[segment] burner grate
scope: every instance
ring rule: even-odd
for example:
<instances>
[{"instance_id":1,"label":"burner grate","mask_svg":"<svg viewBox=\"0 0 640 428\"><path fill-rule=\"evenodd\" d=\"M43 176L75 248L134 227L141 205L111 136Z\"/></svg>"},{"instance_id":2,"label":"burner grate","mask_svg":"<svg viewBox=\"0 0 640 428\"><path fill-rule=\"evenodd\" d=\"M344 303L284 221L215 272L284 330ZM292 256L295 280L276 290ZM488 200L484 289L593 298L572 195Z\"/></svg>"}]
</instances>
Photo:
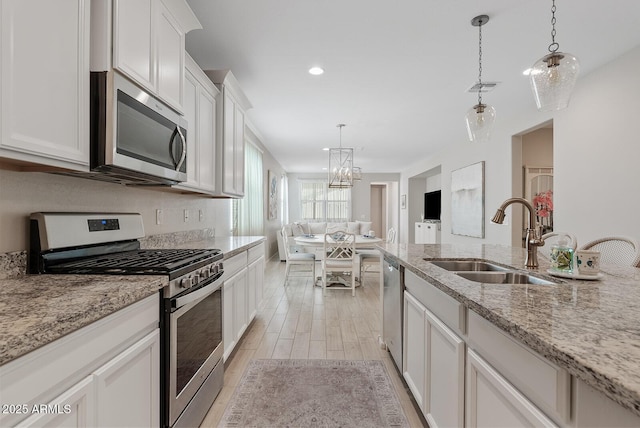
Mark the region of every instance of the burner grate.
<instances>
[{"instance_id":1,"label":"burner grate","mask_svg":"<svg viewBox=\"0 0 640 428\"><path fill-rule=\"evenodd\" d=\"M103 255L66 262L50 266L50 271L69 273L130 273L163 274L170 273L204 260L214 261L222 258L221 250L183 249L150 249L143 250L128 251Z\"/></svg>"}]
</instances>

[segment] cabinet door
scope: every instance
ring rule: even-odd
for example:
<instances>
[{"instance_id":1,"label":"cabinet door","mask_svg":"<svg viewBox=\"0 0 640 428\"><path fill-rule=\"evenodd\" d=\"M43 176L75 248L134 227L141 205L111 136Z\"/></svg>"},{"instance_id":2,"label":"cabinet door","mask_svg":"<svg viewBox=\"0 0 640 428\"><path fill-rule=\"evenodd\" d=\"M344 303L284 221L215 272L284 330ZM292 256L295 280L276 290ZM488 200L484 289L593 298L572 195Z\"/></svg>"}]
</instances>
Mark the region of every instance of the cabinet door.
<instances>
[{"instance_id":1,"label":"cabinet door","mask_svg":"<svg viewBox=\"0 0 640 428\"><path fill-rule=\"evenodd\" d=\"M235 117L235 136L234 140L235 148L235 164L234 185L235 193L240 196L244 196L244 177L245 159L244 154L245 140L244 136L245 118L244 111L239 108L236 108Z\"/></svg>"},{"instance_id":2,"label":"cabinet door","mask_svg":"<svg viewBox=\"0 0 640 428\"><path fill-rule=\"evenodd\" d=\"M234 317L235 283L232 278L224 281L223 290L223 332L224 360L226 361L236 345L236 338L234 324L235 324Z\"/></svg>"},{"instance_id":3,"label":"cabinet door","mask_svg":"<svg viewBox=\"0 0 640 428\"><path fill-rule=\"evenodd\" d=\"M236 338L236 342L239 342L246 329L248 326L248 312L247 303L248 299L247 280L247 269L245 268L235 276L234 305L235 314L234 318Z\"/></svg>"},{"instance_id":4,"label":"cabinet door","mask_svg":"<svg viewBox=\"0 0 640 428\"><path fill-rule=\"evenodd\" d=\"M130 427L134 426L145 427L158 426L160 409L159 380L159 330L156 329L117 356L99 369L94 372L96 384L97 420L97 426L112 427Z\"/></svg>"},{"instance_id":5,"label":"cabinet door","mask_svg":"<svg viewBox=\"0 0 640 428\"><path fill-rule=\"evenodd\" d=\"M426 348L427 362L426 415L429 426L433 428L441 427L462 427L464 422L464 385L465 363L465 342L452 331L428 310L426 310Z\"/></svg>"},{"instance_id":6,"label":"cabinet door","mask_svg":"<svg viewBox=\"0 0 640 428\"><path fill-rule=\"evenodd\" d=\"M199 188L206 191L215 191L215 154L216 132L215 124L216 112L216 100L214 95L202 89L199 93L197 129L198 135Z\"/></svg>"},{"instance_id":7,"label":"cabinet door","mask_svg":"<svg viewBox=\"0 0 640 428\"><path fill-rule=\"evenodd\" d=\"M403 376L406 381L408 386L421 410L425 413L426 409L426 308L410 294L405 291L404 298L404 323L403 352Z\"/></svg>"},{"instance_id":8,"label":"cabinet door","mask_svg":"<svg viewBox=\"0 0 640 428\"><path fill-rule=\"evenodd\" d=\"M134 80L139 84L153 92L156 92L156 76L154 50L155 52L154 18L155 0L114 0L113 13L113 67L118 69Z\"/></svg>"},{"instance_id":9,"label":"cabinet door","mask_svg":"<svg viewBox=\"0 0 640 428\"><path fill-rule=\"evenodd\" d=\"M237 194L235 177L236 171L236 162L235 153L236 149L235 140L235 115L237 108L235 100L226 89L224 92L223 123L223 134L222 143L223 147L222 154L223 157L222 162L223 169L222 178L222 192L228 194Z\"/></svg>"},{"instance_id":10,"label":"cabinet door","mask_svg":"<svg viewBox=\"0 0 640 428\"><path fill-rule=\"evenodd\" d=\"M184 116L187 121L188 126L187 141L187 181L180 184L196 188L199 187L199 158L198 141L199 143L198 126L199 122L198 117L198 103L200 96L200 90L198 81L188 69L185 73L184 88L184 103L183 101Z\"/></svg>"},{"instance_id":11,"label":"cabinet door","mask_svg":"<svg viewBox=\"0 0 640 428\"><path fill-rule=\"evenodd\" d=\"M89 162L89 45L90 2L83 0L62 0L53 2L45 0L3 0L0 6L0 101L1 105L0 124L0 157L79 170L87 170Z\"/></svg>"},{"instance_id":12,"label":"cabinet door","mask_svg":"<svg viewBox=\"0 0 640 428\"><path fill-rule=\"evenodd\" d=\"M247 278L248 290L248 308L249 322L255 317L258 308L262 300L264 276L264 257L261 257L248 266Z\"/></svg>"},{"instance_id":13,"label":"cabinet door","mask_svg":"<svg viewBox=\"0 0 640 428\"><path fill-rule=\"evenodd\" d=\"M179 111L182 111L183 94L182 93L182 85L184 74L184 57L185 35L171 14L162 1L157 1L156 6L158 8L155 35L156 33L157 89L158 95L165 101Z\"/></svg>"},{"instance_id":14,"label":"cabinet door","mask_svg":"<svg viewBox=\"0 0 640 428\"><path fill-rule=\"evenodd\" d=\"M47 409L41 413L34 414L26 420L19 424L22 427L34 428L37 427L76 427L78 428L90 426L95 426L94 411L94 388L93 377L89 376L62 394L47 405Z\"/></svg>"},{"instance_id":15,"label":"cabinet door","mask_svg":"<svg viewBox=\"0 0 640 428\"><path fill-rule=\"evenodd\" d=\"M558 426L538 409L473 350L467 350L467 410L466 427L500 427L533 426L553 427Z\"/></svg>"}]
</instances>

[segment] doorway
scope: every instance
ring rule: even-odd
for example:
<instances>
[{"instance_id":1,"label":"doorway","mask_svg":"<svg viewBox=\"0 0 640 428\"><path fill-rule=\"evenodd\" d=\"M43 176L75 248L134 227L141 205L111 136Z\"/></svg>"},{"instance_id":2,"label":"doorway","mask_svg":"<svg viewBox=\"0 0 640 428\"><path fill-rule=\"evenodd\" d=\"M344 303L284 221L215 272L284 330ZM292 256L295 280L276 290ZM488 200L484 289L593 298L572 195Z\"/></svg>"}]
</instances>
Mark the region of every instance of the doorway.
<instances>
[{"instance_id":1,"label":"doorway","mask_svg":"<svg viewBox=\"0 0 640 428\"><path fill-rule=\"evenodd\" d=\"M371 184L370 189L370 213L372 225L372 228L378 236L385 238L388 229L387 208L387 186L383 184Z\"/></svg>"},{"instance_id":2,"label":"doorway","mask_svg":"<svg viewBox=\"0 0 640 428\"><path fill-rule=\"evenodd\" d=\"M553 194L553 121L549 121L533 129L514 136L512 155L513 175L512 188L514 197L522 197L528 200L535 208L534 199L537 195L540 199L552 198ZM512 218L514 219L512 227L512 246L524 246L524 231L527 226L529 215L520 205L513 204L512 209ZM542 210L536 218L539 223L546 227L545 232L551 231L553 227L553 208L549 210Z\"/></svg>"}]
</instances>

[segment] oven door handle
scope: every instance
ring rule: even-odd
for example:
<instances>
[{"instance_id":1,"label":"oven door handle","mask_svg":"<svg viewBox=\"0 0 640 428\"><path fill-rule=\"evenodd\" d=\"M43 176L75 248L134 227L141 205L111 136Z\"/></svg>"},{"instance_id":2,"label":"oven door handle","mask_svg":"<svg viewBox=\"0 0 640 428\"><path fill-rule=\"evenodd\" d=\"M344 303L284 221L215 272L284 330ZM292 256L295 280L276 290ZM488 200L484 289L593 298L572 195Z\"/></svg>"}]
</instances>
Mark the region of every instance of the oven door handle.
<instances>
[{"instance_id":1,"label":"oven door handle","mask_svg":"<svg viewBox=\"0 0 640 428\"><path fill-rule=\"evenodd\" d=\"M172 299L171 300L172 304L171 305L172 309L174 310L198 300L212 293L218 289L222 287L223 283L221 279L221 275L219 275L218 278L213 279L210 283L200 286L196 289L182 296Z\"/></svg>"}]
</instances>

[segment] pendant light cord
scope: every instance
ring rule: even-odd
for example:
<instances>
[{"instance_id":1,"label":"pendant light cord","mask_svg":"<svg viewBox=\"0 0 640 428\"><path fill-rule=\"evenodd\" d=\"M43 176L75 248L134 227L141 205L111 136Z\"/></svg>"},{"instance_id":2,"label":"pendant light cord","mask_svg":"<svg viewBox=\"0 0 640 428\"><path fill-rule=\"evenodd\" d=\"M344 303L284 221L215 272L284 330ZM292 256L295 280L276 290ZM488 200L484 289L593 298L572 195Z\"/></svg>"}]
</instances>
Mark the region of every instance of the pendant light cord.
<instances>
[{"instance_id":1,"label":"pendant light cord","mask_svg":"<svg viewBox=\"0 0 640 428\"><path fill-rule=\"evenodd\" d=\"M555 15L556 9L555 0L552 0L552 6L551 10L552 14L551 22L552 26L551 36L552 38L552 42L549 46L548 48L549 52L554 53L559 49L559 45L556 41L555 43L556 29L555 30L556 19Z\"/></svg>"},{"instance_id":2,"label":"pendant light cord","mask_svg":"<svg viewBox=\"0 0 640 428\"><path fill-rule=\"evenodd\" d=\"M481 19L479 22L478 28L479 34L479 65L478 86L479 84L478 93L478 104L481 105L482 103L482 78L481 80L482 72L482 32L481 30L483 23Z\"/></svg>"}]
</instances>

